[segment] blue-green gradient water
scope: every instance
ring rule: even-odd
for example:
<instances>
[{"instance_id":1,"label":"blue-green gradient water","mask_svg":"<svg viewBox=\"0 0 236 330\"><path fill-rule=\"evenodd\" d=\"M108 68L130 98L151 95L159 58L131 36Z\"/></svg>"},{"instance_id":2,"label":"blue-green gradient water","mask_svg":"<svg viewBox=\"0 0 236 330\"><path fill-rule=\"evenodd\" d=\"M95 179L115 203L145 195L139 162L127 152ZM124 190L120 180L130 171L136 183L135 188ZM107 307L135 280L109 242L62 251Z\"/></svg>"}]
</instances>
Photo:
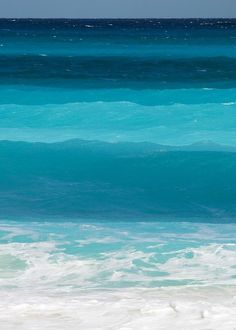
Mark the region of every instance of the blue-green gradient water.
<instances>
[{"instance_id":1,"label":"blue-green gradient water","mask_svg":"<svg viewBox=\"0 0 236 330\"><path fill-rule=\"evenodd\" d=\"M144 330L163 329L196 330L217 329L231 330L235 329L236 263L236 57L236 20L219 19L214 20L30 20L1 19L0 24L0 296L0 324L5 330L60 329Z\"/></svg>"}]
</instances>

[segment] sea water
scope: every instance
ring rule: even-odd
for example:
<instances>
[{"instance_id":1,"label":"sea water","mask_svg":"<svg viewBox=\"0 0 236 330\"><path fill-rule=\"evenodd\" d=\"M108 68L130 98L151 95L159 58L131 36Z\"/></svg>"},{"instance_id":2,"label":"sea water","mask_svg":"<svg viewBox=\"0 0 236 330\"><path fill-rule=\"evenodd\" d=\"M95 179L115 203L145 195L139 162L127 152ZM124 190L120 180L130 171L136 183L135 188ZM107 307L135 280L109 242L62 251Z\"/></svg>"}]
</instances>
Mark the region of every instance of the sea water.
<instances>
[{"instance_id":1,"label":"sea water","mask_svg":"<svg viewBox=\"0 0 236 330\"><path fill-rule=\"evenodd\" d=\"M236 20L0 20L0 299L0 327L5 330L62 329L124 329L234 330L236 326L236 202Z\"/></svg>"}]
</instances>

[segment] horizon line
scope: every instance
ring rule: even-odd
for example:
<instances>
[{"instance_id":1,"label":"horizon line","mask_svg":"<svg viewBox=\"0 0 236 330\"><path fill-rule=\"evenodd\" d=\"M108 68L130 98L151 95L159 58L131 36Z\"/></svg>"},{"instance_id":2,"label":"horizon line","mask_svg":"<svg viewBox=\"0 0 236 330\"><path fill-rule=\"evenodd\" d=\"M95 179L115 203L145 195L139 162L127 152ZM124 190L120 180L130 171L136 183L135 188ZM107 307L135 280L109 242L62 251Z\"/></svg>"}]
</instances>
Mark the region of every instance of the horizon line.
<instances>
[{"instance_id":1,"label":"horizon line","mask_svg":"<svg viewBox=\"0 0 236 330\"><path fill-rule=\"evenodd\" d=\"M32 19L36 19L41 20L46 19L63 20L61 19L78 20L167 20L171 19L176 20L184 20L182 19L189 20L199 20L210 19L214 20L221 19L236 19L236 17L226 17L222 16L224 17L76 17L26 17L0 17L1 21L2 19L11 20L19 20Z\"/></svg>"}]
</instances>

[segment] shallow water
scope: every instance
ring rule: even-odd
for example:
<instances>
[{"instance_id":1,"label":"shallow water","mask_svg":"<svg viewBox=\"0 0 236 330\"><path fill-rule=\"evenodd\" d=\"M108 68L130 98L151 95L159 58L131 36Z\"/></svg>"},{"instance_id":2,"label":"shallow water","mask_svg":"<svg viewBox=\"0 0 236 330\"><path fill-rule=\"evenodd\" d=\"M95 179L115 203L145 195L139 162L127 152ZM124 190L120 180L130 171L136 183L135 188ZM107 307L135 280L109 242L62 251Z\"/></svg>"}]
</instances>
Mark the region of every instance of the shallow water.
<instances>
[{"instance_id":1,"label":"shallow water","mask_svg":"<svg viewBox=\"0 0 236 330\"><path fill-rule=\"evenodd\" d=\"M50 329L82 328L101 329L153 329L153 321L162 329L171 329L174 321L176 329L204 329L208 328L220 329L224 322L224 329L233 329L235 321L235 293L236 270L235 266L236 250L235 237L236 229L235 224L221 225L209 224L160 222L138 223L106 221L102 222L64 222L48 223L36 222L32 223L2 221L0 225L1 240L0 257L1 310L0 323L7 329L39 329L43 326Z\"/></svg>"}]
</instances>

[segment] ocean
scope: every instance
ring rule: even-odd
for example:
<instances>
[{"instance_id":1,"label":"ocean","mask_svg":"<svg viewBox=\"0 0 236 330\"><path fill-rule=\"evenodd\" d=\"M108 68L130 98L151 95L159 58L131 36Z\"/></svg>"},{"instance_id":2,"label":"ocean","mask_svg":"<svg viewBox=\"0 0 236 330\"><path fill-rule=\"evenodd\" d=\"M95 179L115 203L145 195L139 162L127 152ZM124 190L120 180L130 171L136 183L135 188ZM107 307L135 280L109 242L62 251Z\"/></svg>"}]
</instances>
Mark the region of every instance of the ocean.
<instances>
[{"instance_id":1,"label":"ocean","mask_svg":"<svg viewBox=\"0 0 236 330\"><path fill-rule=\"evenodd\" d=\"M165 19L124 20L16 19L0 19L0 328L4 330L171 330L235 330L236 322L236 19Z\"/></svg>"}]
</instances>

